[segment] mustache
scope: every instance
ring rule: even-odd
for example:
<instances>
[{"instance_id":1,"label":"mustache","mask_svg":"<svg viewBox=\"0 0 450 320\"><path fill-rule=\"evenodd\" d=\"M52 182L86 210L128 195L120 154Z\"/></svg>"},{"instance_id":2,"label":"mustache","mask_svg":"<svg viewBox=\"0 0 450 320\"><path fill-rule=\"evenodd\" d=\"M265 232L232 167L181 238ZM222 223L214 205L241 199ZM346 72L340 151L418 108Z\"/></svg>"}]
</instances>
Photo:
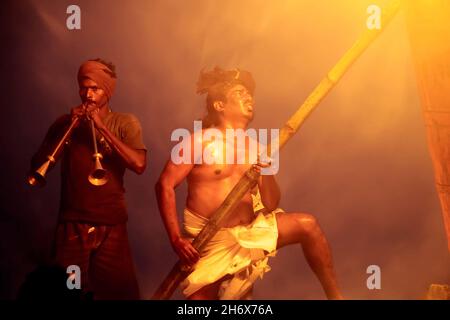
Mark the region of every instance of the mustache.
<instances>
[{"instance_id":1,"label":"mustache","mask_svg":"<svg viewBox=\"0 0 450 320\"><path fill-rule=\"evenodd\" d=\"M83 101L83 104L88 105L92 104L96 105L97 103L97 102L93 100L89 100L87 99Z\"/></svg>"}]
</instances>

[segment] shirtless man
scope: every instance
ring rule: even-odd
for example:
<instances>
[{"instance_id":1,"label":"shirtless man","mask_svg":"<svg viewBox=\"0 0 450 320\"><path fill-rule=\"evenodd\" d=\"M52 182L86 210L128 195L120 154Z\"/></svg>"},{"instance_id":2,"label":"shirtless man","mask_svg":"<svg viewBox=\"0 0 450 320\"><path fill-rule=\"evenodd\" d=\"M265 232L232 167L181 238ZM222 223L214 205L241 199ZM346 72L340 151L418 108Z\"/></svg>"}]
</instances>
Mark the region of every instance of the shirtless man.
<instances>
[{"instance_id":1,"label":"shirtless man","mask_svg":"<svg viewBox=\"0 0 450 320\"><path fill-rule=\"evenodd\" d=\"M283 246L300 243L308 263L319 279L328 299L342 299L333 268L331 253L326 239L316 220L312 215L304 213L284 213L281 209L277 209L280 199L280 190L273 175L261 175L257 186L264 209L256 211L255 198L250 192L244 196L235 210L225 224L200 255L191 244L191 239L196 236L251 164L195 164L193 148L191 148L191 161L187 163L175 163L172 159L168 161L156 185L156 191L160 212L173 248L183 262L194 266L194 270L182 284L184 294L190 299L242 299L249 293L256 278L270 269L267 265L267 256ZM227 71L217 68L209 72L201 73L198 85L198 93L207 93L207 115L203 120L204 130L217 129L224 133L226 129L246 129L254 114L253 93L255 85L250 72L235 70ZM185 237L181 232L177 216L175 198L175 189L186 177L188 185L188 193L184 215ZM270 165L259 161L254 167L259 170ZM203 150L210 147L209 141L201 141ZM191 137L192 144L199 143L194 133ZM224 146L230 143L225 141Z\"/></svg>"}]
</instances>

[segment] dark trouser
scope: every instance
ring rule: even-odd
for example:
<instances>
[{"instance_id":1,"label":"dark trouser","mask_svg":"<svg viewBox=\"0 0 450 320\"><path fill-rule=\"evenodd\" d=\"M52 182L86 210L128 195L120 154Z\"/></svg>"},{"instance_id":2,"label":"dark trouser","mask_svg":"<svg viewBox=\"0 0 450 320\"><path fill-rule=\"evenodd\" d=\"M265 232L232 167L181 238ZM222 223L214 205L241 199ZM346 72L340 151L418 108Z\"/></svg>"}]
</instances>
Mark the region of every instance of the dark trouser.
<instances>
[{"instance_id":1,"label":"dark trouser","mask_svg":"<svg viewBox=\"0 0 450 320\"><path fill-rule=\"evenodd\" d=\"M72 222L59 223L56 232L55 252L56 256L56 262L60 265L66 268L70 265L76 265L80 267L81 273L81 289L85 292L93 292L93 299L139 299L139 291L129 245L126 224L122 224L111 226Z\"/></svg>"}]
</instances>

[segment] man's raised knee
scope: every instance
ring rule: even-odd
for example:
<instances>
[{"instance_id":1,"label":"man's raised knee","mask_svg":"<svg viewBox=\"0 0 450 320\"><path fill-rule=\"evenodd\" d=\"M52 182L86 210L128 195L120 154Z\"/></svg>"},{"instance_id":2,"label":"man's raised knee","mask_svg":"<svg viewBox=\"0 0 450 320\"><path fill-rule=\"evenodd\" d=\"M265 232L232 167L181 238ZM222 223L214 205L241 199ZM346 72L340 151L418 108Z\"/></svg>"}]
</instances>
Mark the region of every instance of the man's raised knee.
<instances>
[{"instance_id":1,"label":"man's raised knee","mask_svg":"<svg viewBox=\"0 0 450 320\"><path fill-rule=\"evenodd\" d=\"M319 230L319 227L317 219L312 215L307 213L299 213L301 214L296 214L296 221L299 226L302 235L305 236L311 235Z\"/></svg>"}]
</instances>

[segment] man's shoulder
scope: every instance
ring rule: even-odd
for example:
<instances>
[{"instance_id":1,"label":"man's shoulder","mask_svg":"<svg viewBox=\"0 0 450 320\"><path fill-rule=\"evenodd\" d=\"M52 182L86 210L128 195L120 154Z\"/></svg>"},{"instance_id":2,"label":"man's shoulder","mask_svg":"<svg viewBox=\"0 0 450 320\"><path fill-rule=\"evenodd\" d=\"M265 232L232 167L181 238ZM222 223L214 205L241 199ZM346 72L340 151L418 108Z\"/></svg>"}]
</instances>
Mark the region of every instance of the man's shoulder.
<instances>
[{"instance_id":1,"label":"man's shoulder","mask_svg":"<svg viewBox=\"0 0 450 320\"><path fill-rule=\"evenodd\" d=\"M60 130L67 126L71 123L71 116L68 114L63 114L55 119L51 125L50 130Z\"/></svg>"},{"instance_id":2,"label":"man's shoulder","mask_svg":"<svg viewBox=\"0 0 450 320\"><path fill-rule=\"evenodd\" d=\"M139 120L134 114L130 113L115 112L111 112L110 114L111 120L112 120L123 125L135 122L135 123L139 123Z\"/></svg>"},{"instance_id":3,"label":"man's shoulder","mask_svg":"<svg viewBox=\"0 0 450 320\"><path fill-rule=\"evenodd\" d=\"M65 114L61 115L55 119L54 123L56 124L61 123L65 123L70 122L71 118L70 114Z\"/></svg>"}]
</instances>

